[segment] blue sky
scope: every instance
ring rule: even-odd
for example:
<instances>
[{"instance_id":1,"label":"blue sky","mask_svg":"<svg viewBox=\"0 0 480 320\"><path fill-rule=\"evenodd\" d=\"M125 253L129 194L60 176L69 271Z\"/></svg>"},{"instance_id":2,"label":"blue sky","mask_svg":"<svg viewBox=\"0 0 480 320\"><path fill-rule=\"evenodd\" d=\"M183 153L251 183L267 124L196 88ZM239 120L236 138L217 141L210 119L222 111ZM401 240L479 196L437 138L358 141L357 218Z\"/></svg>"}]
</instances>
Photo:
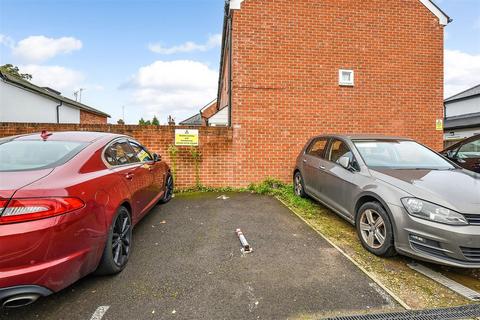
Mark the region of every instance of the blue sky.
<instances>
[{"instance_id":1,"label":"blue sky","mask_svg":"<svg viewBox=\"0 0 480 320\"><path fill-rule=\"evenodd\" d=\"M33 82L58 89L66 96L71 97L76 89L84 87L82 102L105 111L112 115L112 122L122 117L122 106L125 106L125 116L128 123L136 123L140 117L151 118L155 113L164 124L171 113L178 122L199 110L203 105L215 98L220 50L220 36L223 18L223 0L6 0L0 0L0 64L11 63L20 66L22 70L33 74ZM437 4L455 20L446 29L446 96L480 82L480 0L436 0Z\"/></svg>"}]
</instances>

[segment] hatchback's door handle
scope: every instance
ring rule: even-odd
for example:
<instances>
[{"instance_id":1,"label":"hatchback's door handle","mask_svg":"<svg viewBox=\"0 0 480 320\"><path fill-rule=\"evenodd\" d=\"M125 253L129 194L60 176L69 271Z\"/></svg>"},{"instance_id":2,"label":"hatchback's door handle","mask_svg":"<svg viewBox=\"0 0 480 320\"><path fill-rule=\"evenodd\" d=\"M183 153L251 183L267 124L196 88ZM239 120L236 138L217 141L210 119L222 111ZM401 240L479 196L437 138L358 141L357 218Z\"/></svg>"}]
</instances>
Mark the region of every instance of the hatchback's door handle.
<instances>
[{"instance_id":1,"label":"hatchback's door handle","mask_svg":"<svg viewBox=\"0 0 480 320\"><path fill-rule=\"evenodd\" d=\"M326 167L322 165L321 166L320 164L319 169L324 170L326 169Z\"/></svg>"},{"instance_id":2,"label":"hatchback's door handle","mask_svg":"<svg viewBox=\"0 0 480 320\"><path fill-rule=\"evenodd\" d=\"M130 172L126 174L125 173L125 178L128 180L132 180L134 175L134 174Z\"/></svg>"}]
</instances>

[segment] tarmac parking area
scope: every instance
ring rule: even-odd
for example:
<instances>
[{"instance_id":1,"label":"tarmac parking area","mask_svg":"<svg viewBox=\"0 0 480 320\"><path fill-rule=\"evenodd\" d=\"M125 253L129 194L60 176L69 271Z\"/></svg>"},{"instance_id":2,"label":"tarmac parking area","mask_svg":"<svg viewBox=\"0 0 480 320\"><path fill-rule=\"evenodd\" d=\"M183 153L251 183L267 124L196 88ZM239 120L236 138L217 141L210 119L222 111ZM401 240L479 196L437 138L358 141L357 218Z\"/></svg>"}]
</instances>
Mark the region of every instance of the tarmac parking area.
<instances>
[{"instance_id":1,"label":"tarmac parking area","mask_svg":"<svg viewBox=\"0 0 480 320\"><path fill-rule=\"evenodd\" d=\"M20 309L11 309L0 312L1 319L231 319L291 319L318 318L335 314L398 309L394 301L379 287L353 264L275 198L245 193L232 193L222 200L217 193L177 195L169 204L155 207L134 229L134 245L128 266L121 274L109 277L88 276L67 289L38 301L34 304ZM242 254L240 243L234 231L240 227L254 250L251 254Z\"/></svg>"}]
</instances>

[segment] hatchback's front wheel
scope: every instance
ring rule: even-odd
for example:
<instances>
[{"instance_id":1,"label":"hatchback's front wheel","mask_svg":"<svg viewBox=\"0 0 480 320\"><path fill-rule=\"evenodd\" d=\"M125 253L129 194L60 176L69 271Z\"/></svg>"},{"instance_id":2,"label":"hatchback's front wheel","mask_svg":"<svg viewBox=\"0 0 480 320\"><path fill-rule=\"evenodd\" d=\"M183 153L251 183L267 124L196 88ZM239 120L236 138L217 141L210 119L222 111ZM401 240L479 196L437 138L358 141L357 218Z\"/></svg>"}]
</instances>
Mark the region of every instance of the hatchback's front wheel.
<instances>
[{"instance_id":1,"label":"hatchback's front wheel","mask_svg":"<svg viewBox=\"0 0 480 320\"><path fill-rule=\"evenodd\" d=\"M363 246L366 249L377 256L388 257L395 255L396 253L394 245L393 228L389 216L379 202L368 202L361 206L356 217L356 226L358 235Z\"/></svg>"}]
</instances>

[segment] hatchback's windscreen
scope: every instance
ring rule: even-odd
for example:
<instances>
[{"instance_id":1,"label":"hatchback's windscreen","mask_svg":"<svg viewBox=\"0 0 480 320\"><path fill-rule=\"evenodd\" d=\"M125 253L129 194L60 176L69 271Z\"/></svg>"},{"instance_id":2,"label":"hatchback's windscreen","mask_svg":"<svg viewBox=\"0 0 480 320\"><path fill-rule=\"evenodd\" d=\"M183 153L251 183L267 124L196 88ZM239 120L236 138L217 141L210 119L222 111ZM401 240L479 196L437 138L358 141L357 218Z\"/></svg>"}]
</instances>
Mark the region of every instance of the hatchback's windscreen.
<instances>
[{"instance_id":1,"label":"hatchback's windscreen","mask_svg":"<svg viewBox=\"0 0 480 320\"><path fill-rule=\"evenodd\" d=\"M362 157L368 167L390 169L425 169L446 170L455 168L449 162L427 148L413 141L391 140L386 141L380 140L356 140L354 143Z\"/></svg>"},{"instance_id":2,"label":"hatchback's windscreen","mask_svg":"<svg viewBox=\"0 0 480 320\"><path fill-rule=\"evenodd\" d=\"M51 168L63 164L74 156L87 145L82 142L60 141L19 140L5 141L0 141L0 171L18 171Z\"/></svg>"}]
</instances>

